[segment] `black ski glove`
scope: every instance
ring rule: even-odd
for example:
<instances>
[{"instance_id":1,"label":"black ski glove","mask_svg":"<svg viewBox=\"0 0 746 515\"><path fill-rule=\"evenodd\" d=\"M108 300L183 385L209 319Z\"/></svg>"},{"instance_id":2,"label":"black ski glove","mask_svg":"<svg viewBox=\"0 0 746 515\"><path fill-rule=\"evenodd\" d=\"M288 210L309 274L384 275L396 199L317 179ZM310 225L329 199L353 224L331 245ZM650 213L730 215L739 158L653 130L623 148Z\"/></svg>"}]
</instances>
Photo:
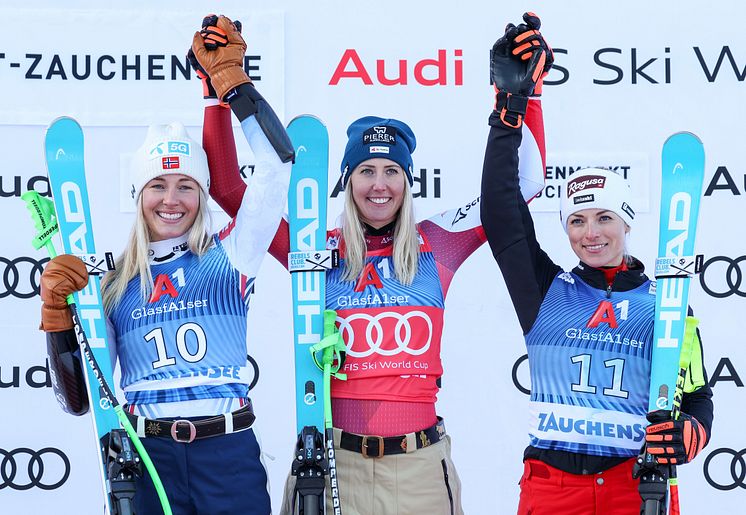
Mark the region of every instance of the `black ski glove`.
<instances>
[{"instance_id":1,"label":"black ski glove","mask_svg":"<svg viewBox=\"0 0 746 515\"><path fill-rule=\"evenodd\" d=\"M541 94L543 80L553 64L553 53L539 31L541 24L540 19L534 13L528 12L522 16L525 22L517 26L510 24L506 25L505 34L495 42L490 53L491 59L490 66L491 80L496 92L495 110L501 122L510 127L517 128L521 126L526 110L529 96L537 96Z\"/></svg>"}]
</instances>

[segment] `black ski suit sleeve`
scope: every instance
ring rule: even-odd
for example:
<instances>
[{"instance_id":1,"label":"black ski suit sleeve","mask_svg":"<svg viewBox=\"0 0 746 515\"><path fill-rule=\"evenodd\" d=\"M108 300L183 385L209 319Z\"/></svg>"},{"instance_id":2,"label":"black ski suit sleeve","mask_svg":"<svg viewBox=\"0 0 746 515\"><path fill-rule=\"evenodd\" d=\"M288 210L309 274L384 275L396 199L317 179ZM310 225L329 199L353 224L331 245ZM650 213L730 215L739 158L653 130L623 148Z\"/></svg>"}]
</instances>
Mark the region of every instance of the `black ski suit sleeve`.
<instances>
[{"instance_id":1,"label":"black ski suit sleeve","mask_svg":"<svg viewBox=\"0 0 746 515\"><path fill-rule=\"evenodd\" d=\"M540 306L554 278L560 269L541 248L537 240L531 215L520 191L518 172L518 151L522 138L521 130L508 127L501 122L497 113L493 112L489 122L491 126L484 159L481 189L481 219L492 253L500 268L524 334L529 332L538 315Z\"/></svg>"},{"instance_id":2,"label":"black ski suit sleeve","mask_svg":"<svg viewBox=\"0 0 746 515\"><path fill-rule=\"evenodd\" d=\"M64 331L46 333L47 346L53 389L57 400L64 411L78 417L88 412L89 404L80 348L76 338L74 328Z\"/></svg>"}]
</instances>

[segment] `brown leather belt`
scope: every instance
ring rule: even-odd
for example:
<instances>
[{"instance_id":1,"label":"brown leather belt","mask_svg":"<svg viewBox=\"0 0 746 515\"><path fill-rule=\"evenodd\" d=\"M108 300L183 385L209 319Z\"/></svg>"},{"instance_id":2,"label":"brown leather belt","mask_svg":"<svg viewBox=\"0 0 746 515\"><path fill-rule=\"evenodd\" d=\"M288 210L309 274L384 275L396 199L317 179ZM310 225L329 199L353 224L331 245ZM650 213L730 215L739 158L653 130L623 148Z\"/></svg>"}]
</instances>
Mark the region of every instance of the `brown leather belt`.
<instances>
[{"instance_id":1,"label":"brown leather belt","mask_svg":"<svg viewBox=\"0 0 746 515\"><path fill-rule=\"evenodd\" d=\"M137 434L142 437L170 437L175 441L183 443L190 443L195 440L228 434L248 429L256 419L250 401L247 405L233 412L211 417L195 419L177 419L173 420L157 419L150 419L132 414L125 411L127 417L137 430Z\"/></svg>"},{"instance_id":2,"label":"brown leather belt","mask_svg":"<svg viewBox=\"0 0 746 515\"><path fill-rule=\"evenodd\" d=\"M430 427L407 435L393 436L388 437L360 435L341 431L340 448L360 453L367 458L380 458L386 455L403 454L407 452L407 439L414 438L417 449L423 448L441 441L446 435L443 419L439 417L437 423Z\"/></svg>"}]
</instances>

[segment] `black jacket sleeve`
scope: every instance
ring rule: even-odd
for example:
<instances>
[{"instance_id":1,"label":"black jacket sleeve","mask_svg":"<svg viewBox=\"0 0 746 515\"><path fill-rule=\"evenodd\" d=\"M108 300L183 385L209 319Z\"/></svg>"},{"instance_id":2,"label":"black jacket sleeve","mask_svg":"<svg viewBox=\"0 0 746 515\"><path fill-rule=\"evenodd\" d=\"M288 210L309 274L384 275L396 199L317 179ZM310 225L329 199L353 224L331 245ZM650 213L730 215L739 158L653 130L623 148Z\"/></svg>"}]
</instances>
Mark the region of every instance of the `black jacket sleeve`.
<instances>
[{"instance_id":1,"label":"black jacket sleeve","mask_svg":"<svg viewBox=\"0 0 746 515\"><path fill-rule=\"evenodd\" d=\"M536 319L541 303L553 280L560 269L540 247L536 239L532 218L520 190L518 172L518 149L522 140L521 129L505 127L494 111L489 121L491 126L484 160L481 191L481 220L492 252L501 270L524 334L528 333Z\"/></svg>"},{"instance_id":2,"label":"black jacket sleeve","mask_svg":"<svg viewBox=\"0 0 746 515\"><path fill-rule=\"evenodd\" d=\"M66 331L46 333L47 341L47 350L54 393L60 405L65 412L78 416L88 413L89 403L82 359L74 329L70 329Z\"/></svg>"}]
</instances>

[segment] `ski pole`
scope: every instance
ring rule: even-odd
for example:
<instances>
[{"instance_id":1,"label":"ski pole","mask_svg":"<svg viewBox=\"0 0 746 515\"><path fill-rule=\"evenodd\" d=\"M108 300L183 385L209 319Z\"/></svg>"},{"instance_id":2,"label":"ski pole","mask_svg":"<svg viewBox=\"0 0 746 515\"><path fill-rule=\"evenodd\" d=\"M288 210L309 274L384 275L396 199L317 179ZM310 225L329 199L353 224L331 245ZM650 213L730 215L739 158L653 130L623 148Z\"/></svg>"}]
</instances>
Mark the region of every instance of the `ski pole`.
<instances>
[{"instance_id":1,"label":"ski pole","mask_svg":"<svg viewBox=\"0 0 746 515\"><path fill-rule=\"evenodd\" d=\"M347 375L339 372L344 363L346 348L340 334L335 325L337 315L335 310L324 310L324 337L319 343L311 346L310 351L317 366L323 370L324 420L328 462L328 469L332 500L332 507L334 515L342 515L341 502L339 496L338 478L334 445L333 425L331 403L331 377L346 381ZM320 362L317 356L318 351L322 352L322 357Z\"/></svg>"},{"instance_id":2,"label":"ski pole","mask_svg":"<svg viewBox=\"0 0 746 515\"><path fill-rule=\"evenodd\" d=\"M129 436L149 473L157 493L163 509L164 515L173 515L162 482L152 461L139 438L136 431L127 418L125 413L109 386L104 379L81 324L77 307L71 294L66 299L71 312L76 336L82 351L94 375L97 379L104 397L110 402L121 424ZM51 238L59 229L56 219L53 200L43 198L37 191L29 190L21 196L30 212L36 228L39 232L31 242L35 249L46 248L50 258L56 257L57 253Z\"/></svg>"},{"instance_id":3,"label":"ski pole","mask_svg":"<svg viewBox=\"0 0 746 515\"><path fill-rule=\"evenodd\" d=\"M679 372L674 393L672 407L672 419L677 421L681 412L681 404L687 372L691 362L691 357L694 346L694 341L699 320L691 316L687 316L685 320L685 325L684 336L679 361ZM669 515L680 515L680 507L678 491L678 482L676 465L670 465L669 480L670 502Z\"/></svg>"}]
</instances>

